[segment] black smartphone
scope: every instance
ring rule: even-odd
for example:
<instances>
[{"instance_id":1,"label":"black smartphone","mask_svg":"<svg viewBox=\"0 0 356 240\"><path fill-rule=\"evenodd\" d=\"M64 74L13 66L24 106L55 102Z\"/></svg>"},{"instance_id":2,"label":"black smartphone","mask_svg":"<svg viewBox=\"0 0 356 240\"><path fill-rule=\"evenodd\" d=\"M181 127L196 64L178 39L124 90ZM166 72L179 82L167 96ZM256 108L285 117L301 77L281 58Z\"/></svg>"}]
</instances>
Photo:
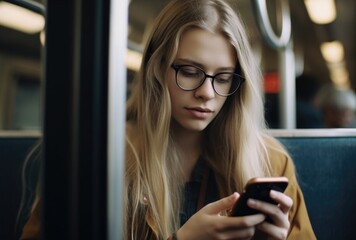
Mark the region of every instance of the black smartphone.
<instances>
[{"instance_id":1,"label":"black smartphone","mask_svg":"<svg viewBox=\"0 0 356 240\"><path fill-rule=\"evenodd\" d=\"M288 178L284 177L268 177L266 178L253 178L248 181L246 185L243 193L242 193L230 212L229 216L244 216L256 214L258 213L258 210L248 207L247 202L248 199L251 198L274 204L278 204L272 199L271 199L269 195L271 190L279 191L280 192L284 192L284 191L288 185Z\"/></svg>"}]
</instances>

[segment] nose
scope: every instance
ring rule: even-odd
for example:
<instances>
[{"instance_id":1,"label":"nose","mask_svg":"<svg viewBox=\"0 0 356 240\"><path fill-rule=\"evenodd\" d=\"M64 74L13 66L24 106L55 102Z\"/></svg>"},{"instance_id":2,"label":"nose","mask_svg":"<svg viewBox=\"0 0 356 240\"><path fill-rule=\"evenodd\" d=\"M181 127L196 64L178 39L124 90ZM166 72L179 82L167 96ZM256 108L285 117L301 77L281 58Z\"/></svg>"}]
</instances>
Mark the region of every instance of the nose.
<instances>
[{"instance_id":1,"label":"nose","mask_svg":"<svg viewBox=\"0 0 356 240\"><path fill-rule=\"evenodd\" d=\"M213 98L215 97L215 93L212 82L212 77L208 76L207 76L205 80L201 86L195 90L195 96L198 98L203 98L204 100L208 100Z\"/></svg>"}]
</instances>

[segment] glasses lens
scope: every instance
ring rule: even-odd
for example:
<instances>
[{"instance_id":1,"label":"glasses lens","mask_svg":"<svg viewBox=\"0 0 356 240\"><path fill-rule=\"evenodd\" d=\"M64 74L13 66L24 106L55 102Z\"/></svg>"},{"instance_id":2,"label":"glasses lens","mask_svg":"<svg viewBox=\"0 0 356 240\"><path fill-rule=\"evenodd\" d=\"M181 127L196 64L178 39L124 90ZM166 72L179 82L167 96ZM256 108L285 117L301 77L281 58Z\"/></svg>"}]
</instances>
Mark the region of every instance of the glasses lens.
<instances>
[{"instance_id":1,"label":"glasses lens","mask_svg":"<svg viewBox=\"0 0 356 240\"><path fill-rule=\"evenodd\" d=\"M241 78L238 74L232 73L219 73L221 74L217 74L214 79L213 86L215 90L219 95L226 96L233 94L239 87L241 83L242 79Z\"/></svg>"},{"instance_id":2,"label":"glasses lens","mask_svg":"<svg viewBox=\"0 0 356 240\"><path fill-rule=\"evenodd\" d=\"M205 75L203 71L193 66L181 66L178 71L177 74L177 83L182 89L187 90L192 90L198 87L203 80L204 82L204 79Z\"/></svg>"}]
</instances>

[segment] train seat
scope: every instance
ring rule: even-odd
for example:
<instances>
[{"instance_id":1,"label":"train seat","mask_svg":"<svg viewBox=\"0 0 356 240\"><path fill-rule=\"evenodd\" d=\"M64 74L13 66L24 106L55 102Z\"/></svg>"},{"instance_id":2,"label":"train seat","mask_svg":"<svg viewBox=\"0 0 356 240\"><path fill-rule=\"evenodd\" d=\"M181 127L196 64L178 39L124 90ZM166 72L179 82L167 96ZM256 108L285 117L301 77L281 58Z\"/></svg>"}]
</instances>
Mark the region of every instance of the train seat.
<instances>
[{"instance_id":1,"label":"train seat","mask_svg":"<svg viewBox=\"0 0 356 240\"><path fill-rule=\"evenodd\" d=\"M325 129L321 130L276 130L272 132L286 147L294 160L296 167L298 180L303 191L308 210L309 216L316 235L318 239L355 239L354 226L354 216L356 209L356 130L350 129Z\"/></svg>"},{"instance_id":2,"label":"train seat","mask_svg":"<svg viewBox=\"0 0 356 240\"><path fill-rule=\"evenodd\" d=\"M329 129L321 130L270 130L271 134L279 139L285 146L294 160L296 167L298 180L303 191L311 222L318 239L354 239L354 214L356 210L356 129L341 130ZM39 135L9 136L0 133L0 196L0 227L0 239L15 239L16 216L20 205L21 195L21 186L22 167L26 157L30 150L39 139Z\"/></svg>"}]
</instances>

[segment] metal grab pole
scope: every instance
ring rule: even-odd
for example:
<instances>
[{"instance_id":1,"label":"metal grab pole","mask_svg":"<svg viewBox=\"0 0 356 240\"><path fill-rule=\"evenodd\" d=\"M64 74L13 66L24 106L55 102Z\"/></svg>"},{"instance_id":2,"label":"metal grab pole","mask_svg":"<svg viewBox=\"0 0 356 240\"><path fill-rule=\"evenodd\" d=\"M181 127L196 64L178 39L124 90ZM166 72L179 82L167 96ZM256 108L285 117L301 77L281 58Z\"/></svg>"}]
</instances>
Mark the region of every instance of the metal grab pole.
<instances>
[{"instance_id":1,"label":"metal grab pole","mask_svg":"<svg viewBox=\"0 0 356 240\"><path fill-rule=\"evenodd\" d=\"M279 51L279 74L282 81L280 87L281 91L279 93L279 107L281 111L279 111L279 116L281 128L288 129L296 129L296 98L295 75L295 61L294 54L291 41L287 46Z\"/></svg>"},{"instance_id":2,"label":"metal grab pole","mask_svg":"<svg viewBox=\"0 0 356 240\"><path fill-rule=\"evenodd\" d=\"M279 73L281 84L279 99L280 116L279 116L281 128L292 129L296 127L296 116L295 77L295 65L294 54L291 41L291 22L289 5L288 0L281 0L282 18L282 26L281 35L278 37L272 29L267 10L266 0L252 0L253 7L257 20L258 26L265 41L273 48L279 51Z\"/></svg>"},{"instance_id":3,"label":"metal grab pole","mask_svg":"<svg viewBox=\"0 0 356 240\"><path fill-rule=\"evenodd\" d=\"M125 60L127 45L128 11L128 0L111 0L110 13L110 25L109 48L109 76L108 91L109 93L108 100L108 185L108 240L114 240L123 239L123 211L122 204L123 200L124 168L125 131L126 101L126 69Z\"/></svg>"}]
</instances>

